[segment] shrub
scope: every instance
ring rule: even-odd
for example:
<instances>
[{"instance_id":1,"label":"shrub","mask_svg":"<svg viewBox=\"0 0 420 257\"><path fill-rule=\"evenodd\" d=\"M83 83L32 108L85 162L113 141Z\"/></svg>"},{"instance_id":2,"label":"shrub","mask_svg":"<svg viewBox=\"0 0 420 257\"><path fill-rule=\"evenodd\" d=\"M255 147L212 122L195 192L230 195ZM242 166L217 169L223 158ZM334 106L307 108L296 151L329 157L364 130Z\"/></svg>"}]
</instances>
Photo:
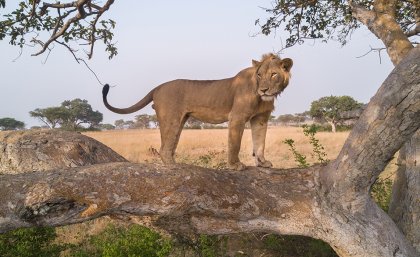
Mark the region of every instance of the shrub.
<instances>
[{"instance_id":1,"label":"shrub","mask_svg":"<svg viewBox=\"0 0 420 257\"><path fill-rule=\"evenodd\" d=\"M114 225L109 225L102 233L92 236L84 245L74 246L71 252L71 256L84 257L92 257L96 256L107 257L161 257L168 256L171 250L171 245L170 241L163 238L157 233L145 227L138 225L131 225L127 228L122 227L118 227Z\"/></svg>"},{"instance_id":2,"label":"shrub","mask_svg":"<svg viewBox=\"0 0 420 257\"><path fill-rule=\"evenodd\" d=\"M52 243L56 237L55 228L38 227L36 228L25 228L19 229L2 234L0 234L0 256L5 257L50 257L59 256L61 250L63 250L67 247L64 245L60 246Z\"/></svg>"}]
</instances>

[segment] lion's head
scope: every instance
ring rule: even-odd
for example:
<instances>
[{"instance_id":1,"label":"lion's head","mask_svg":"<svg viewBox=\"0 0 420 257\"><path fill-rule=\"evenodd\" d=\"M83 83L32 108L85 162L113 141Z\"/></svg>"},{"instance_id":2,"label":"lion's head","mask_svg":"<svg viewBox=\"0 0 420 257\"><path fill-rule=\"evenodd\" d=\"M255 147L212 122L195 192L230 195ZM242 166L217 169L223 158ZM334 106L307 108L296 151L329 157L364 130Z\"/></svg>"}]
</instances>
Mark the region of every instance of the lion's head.
<instances>
[{"instance_id":1,"label":"lion's head","mask_svg":"<svg viewBox=\"0 0 420 257\"><path fill-rule=\"evenodd\" d=\"M289 58L282 59L278 56L274 54L267 54L262 57L261 61L252 61L253 65L256 70L255 74L257 83L257 92L261 97L262 101L271 101L283 91L287 86L289 82L290 74L290 70L294 62Z\"/></svg>"}]
</instances>

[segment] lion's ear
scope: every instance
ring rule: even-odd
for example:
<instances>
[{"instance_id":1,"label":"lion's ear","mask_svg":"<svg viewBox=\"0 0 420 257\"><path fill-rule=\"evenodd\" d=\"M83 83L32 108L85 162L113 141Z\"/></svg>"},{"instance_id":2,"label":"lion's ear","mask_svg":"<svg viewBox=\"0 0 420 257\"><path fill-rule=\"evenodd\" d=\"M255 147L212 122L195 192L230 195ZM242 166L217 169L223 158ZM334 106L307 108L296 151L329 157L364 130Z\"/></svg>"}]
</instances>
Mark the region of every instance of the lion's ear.
<instances>
[{"instance_id":1,"label":"lion's ear","mask_svg":"<svg viewBox=\"0 0 420 257\"><path fill-rule=\"evenodd\" d=\"M252 63L253 67L259 67L261 64L261 62L254 60L252 60Z\"/></svg>"},{"instance_id":2,"label":"lion's ear","mask_svg":"<svg viewBox=\"0 0 420 257\"><path fill-rule=\"evenodd\" d=\"M282 65L287 72L289 72L291 69L293 65L293 63L292 59L288 58L284 58L286 59L282 59Z\"/></svg>"}]
</instances>

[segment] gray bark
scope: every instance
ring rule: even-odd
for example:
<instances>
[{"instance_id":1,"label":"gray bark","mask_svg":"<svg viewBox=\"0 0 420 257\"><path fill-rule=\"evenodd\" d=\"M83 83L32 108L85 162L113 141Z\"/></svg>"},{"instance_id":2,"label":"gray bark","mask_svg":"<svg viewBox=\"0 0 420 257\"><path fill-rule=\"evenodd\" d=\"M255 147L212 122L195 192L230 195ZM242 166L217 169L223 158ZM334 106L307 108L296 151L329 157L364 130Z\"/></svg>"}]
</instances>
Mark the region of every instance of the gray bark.
<instances>
[{"instance_id":1,"label":"gray bark","mask_svg":"<svg viewBox=\"0 0 420 257\"><path fill-rule=\"evenodd\" d=\"M286 170L251 168L243 172L219 171L185 165L165 166L154 164L108 163L68 169L58 168L50 171L0 176L0 233L16 228L45 225L54 226L76 223L110 214L150 217L154 225L176 233L196 233L219 234L254 231L304 235L321 239L330 244L340 256L368 256L372 257L419 256L416 251L391 219L370 199L369 190L383 168L396 152L420 128L420 64L420 47L410 52L388 77L356 124L337 159L326 166L318 166L305 169L292 169Z\"/></svg>"},{"instance_id":2,"label":"gray bark","mask_svg":"<svg viewBox=\"0 0 420 257\"><path fill-rule=\"evenodd\" d=\"M389 214L407 238L420 253L420 172L420 130L400 149L399 162L399 167L397 170L396 178L393 185L392 196L390 205Z\"/></svg>"}]
</instances>

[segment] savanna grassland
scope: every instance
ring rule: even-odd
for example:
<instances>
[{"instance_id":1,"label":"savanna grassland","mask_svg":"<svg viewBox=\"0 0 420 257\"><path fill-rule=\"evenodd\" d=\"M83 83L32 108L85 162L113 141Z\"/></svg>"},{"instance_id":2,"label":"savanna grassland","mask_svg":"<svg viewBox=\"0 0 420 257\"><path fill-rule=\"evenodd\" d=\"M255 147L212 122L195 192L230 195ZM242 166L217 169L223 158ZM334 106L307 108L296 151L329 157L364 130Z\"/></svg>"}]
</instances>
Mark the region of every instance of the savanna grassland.
<instances>
[{"instance_id":1,"label":"savanna grassland","mask_svg":"<svg viewBox=\"0 0 420 257\"><path fill-rule=\"evenodd\" d=\"M227 157L227 147L228 129L183 129L176 153L176 158L177 162L186 163L215 168L225 168ZM158 129L147 129L143 130L119 130L95 132L87 132L84 134L103 143L111 148L131 162L160 162L158 155L152 149L160 150L160 134ZM295 160L287 145L282 142L286 139L292 139L295 141L296 149L301 153L307 156L309 163L314 163L316 159L311 156L312 148L307 137L304 136L302 128L294 127L270 127L267 132L265 155L266 159L270 160L276 168L286 168L297 167ZM333 159L337 156L347 137L350 132L339 132L335 133L327 132L318 132L316 136L324 147L329 159ZM246 129L243 136L240 157L241 161L247 165L254 165L254 160L252 156L252 146L251 129Z\"/></svg>"}]
</instances>

